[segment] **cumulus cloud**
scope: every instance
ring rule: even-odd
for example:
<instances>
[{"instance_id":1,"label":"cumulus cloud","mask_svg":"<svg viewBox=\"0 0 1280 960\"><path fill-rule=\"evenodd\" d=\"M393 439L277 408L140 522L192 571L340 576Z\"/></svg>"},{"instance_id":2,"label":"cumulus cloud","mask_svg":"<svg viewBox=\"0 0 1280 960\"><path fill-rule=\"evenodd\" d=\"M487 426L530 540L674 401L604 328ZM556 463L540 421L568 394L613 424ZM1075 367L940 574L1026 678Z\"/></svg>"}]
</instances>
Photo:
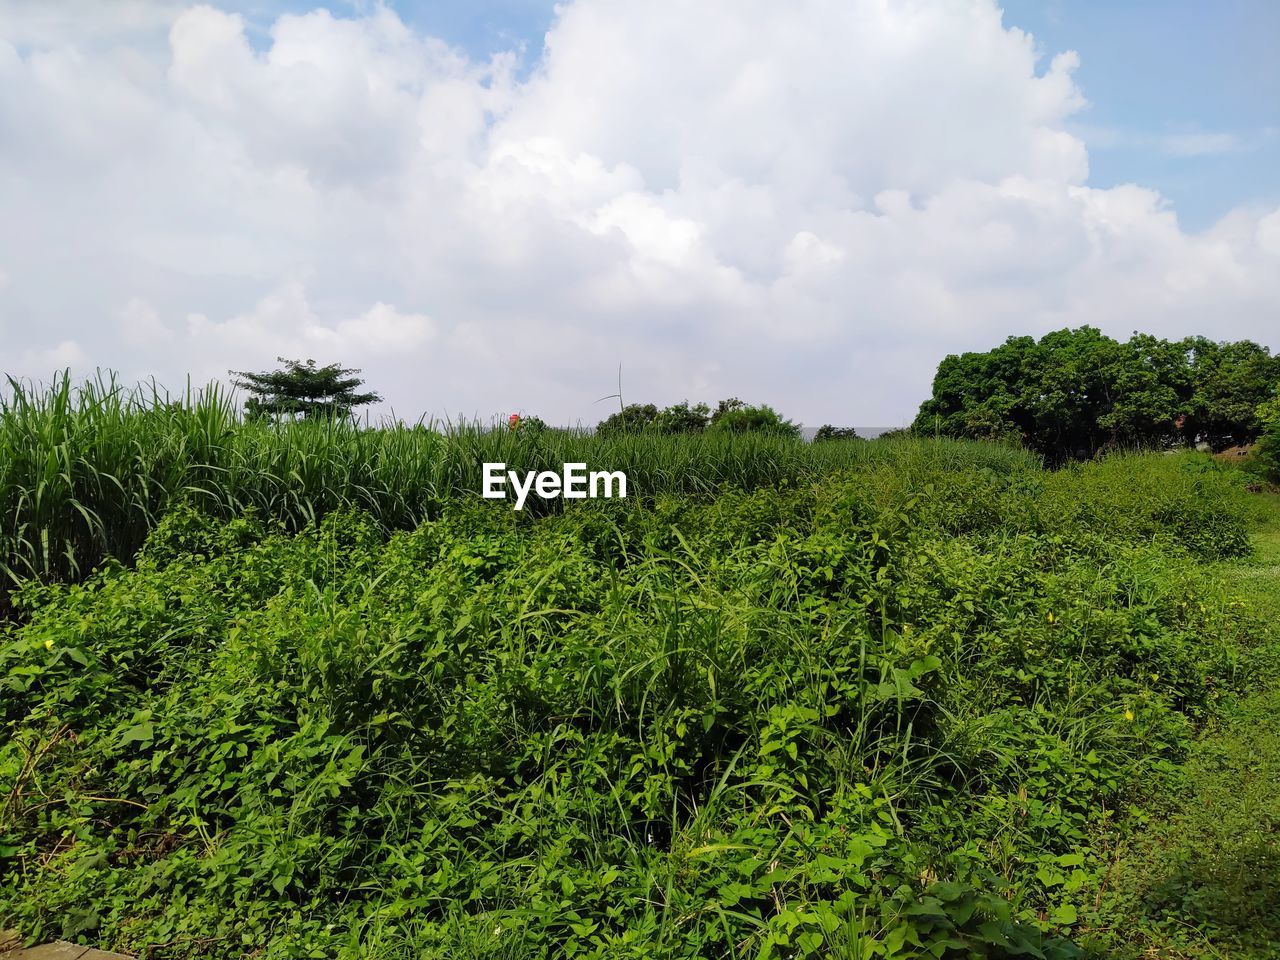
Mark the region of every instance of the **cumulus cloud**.
<instances>
[{"instance_id":1,"label":"cumulus cloud","mask_svg":"<svg viewBox=\"0 0 1280 960\"><path fill-rule=\"evenodd\" d=\"M357 316L339 318L331 322L322 319L309 303L304 285L293 279L261 298L250 310L222 320L195 313L186 316L186 342L200 359L200 374L212 378L224 374L244 357L262 358L264 362L279 356L328 362L333 358L377 361L412 356L434 339L434 323L424 314L400 312L396 307L379 301Z\"/></svg>"},{"instance_id":2,"label":"cumulus cloud","mask_svg":"<svg viewBox=\"0 0 1280 960\"><path fill-rule=\"evenodd\" d=\"M1086 148L1066 127L1086 105L1070 50L1041 60L1032 36L1005 26L994 0L802 0L783 6L759 0L570 1L559 6L539 61L523 65L514 51L480 62L408 27L384 6L347 19L322 10L276 17L261 35L234 9L160 4L87 5L78 24L74 7L0 2L0 134L9 148L0 157L0 260L13 279L0 287L0 321L21 375L47 375L49 366L98 364L175 383L270 365L277 354L359 366L400 414L525 411L563 422L597 419L621 361L628 398L666 402L734 395L767 400L808 423L898 423L912 415L942 354L1068 324L1268 339L1280 300L1280 211L1234 211L1208 231L1186 232L1163 197L1138 185L1091 187ZM1170 150L1225 149L1191 133Z\"/></svg>"},{"instance_id":3,"label":"cumulus cloud","mask_svg":"<svg viewBox=\"0 0 1280 960\"><path fill-rule=\"evenodd\" d=\"M57 371L69 370L75 375L84 375L89 362L83 350L75 340L61 340L47 349L28 349L22 353L22 364L28 368L37 368L44 372L50 370Z\"/></svg>"},{"instance_id":4,"label":"cumulus cloud","mask_svg":"<svg viewBox=\"0 0 1280 960\"><path fill-rule=\"evenodd\" d=\"M162 320L153 306L142 298L134 297L116 312L116 317L120 334L124 341L134 346L143 346L155 343L165 343L173 340L174 334Z\"/></svg>"}]
</instances>

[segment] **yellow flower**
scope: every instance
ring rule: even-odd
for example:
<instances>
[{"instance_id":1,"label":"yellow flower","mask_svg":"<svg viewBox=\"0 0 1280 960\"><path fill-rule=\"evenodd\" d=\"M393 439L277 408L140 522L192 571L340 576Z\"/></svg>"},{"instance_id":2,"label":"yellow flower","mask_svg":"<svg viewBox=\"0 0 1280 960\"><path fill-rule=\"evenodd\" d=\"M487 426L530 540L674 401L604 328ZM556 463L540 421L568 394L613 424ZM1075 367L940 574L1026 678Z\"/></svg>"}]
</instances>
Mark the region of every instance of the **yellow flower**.
<instances>
[{"instance_id":1,"label":"yellow flower","mask_svg":"<svg viewBox=\"0 0 1280 960\"><path fill-rule=\"evenodd\" d=\"M1124 715L1126 720L1132 722L1135 716L1131 708L1126 708Z\"/></svg>"},{"instance_id":2,"label":"yellow flower","mask_svg":"<svg viewBox=\"0 0 1280 960\"><path fill-rule=\"evenodd\" d=\"M1047 615L1047 619L1049 623L1054 623L1055 619L1054 615L1051 610Z\"/></svg>"},{"instance_id":3,"label":"yellow flower","mask_svg":"<svg viewBox=\"0 0 1280 960\"><path fill-rule=\"evenodd\" d=\"M44 640L44 645L47 650L52 650L55 641L51 638Z\"/></svg>"}]
</instances>

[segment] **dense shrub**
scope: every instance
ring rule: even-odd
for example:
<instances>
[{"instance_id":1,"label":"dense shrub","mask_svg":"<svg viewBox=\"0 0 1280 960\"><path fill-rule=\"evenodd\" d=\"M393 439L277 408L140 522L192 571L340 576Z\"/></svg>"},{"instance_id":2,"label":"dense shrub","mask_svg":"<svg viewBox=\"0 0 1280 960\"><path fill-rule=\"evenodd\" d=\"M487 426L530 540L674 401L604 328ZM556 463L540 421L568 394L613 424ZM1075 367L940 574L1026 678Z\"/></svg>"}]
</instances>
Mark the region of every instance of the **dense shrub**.
<instances>
[{"instance_id":1,"label":"dense shrub","mask_svg":"<svg viewBox=\"0 0 1280 960\"><path fill-rule=\"evenodd\" d=\"M629 404L600 422L596 428L597 435L605 437L631 433L639 433L649 429L660 412L655 404Z\"/></svg>"},{"instance_id":2,"label":"dense shrub","mask_svg":"<svg viewBox=\"0 0 1280 960\"><path fill-rule=\"evenodd\" d=\"M814 442L823 442L833 440L839 440L860 439L855 428L839 428L829 424L824 424L815 432Z\"/></svg>"},{"instance_id":3,"label":"dense shrub","mask_svg":"<svg viewBox=\"0 0 1280 960\"><path fill-rule=\"evenodd\" d=\"M768 404L750 405L737 398L719 401L716 411L711 413L709 424L710 430L731 433L753 432L795 438L800 435L800 426L784 418Z\"/></svg>"}]
</instances>

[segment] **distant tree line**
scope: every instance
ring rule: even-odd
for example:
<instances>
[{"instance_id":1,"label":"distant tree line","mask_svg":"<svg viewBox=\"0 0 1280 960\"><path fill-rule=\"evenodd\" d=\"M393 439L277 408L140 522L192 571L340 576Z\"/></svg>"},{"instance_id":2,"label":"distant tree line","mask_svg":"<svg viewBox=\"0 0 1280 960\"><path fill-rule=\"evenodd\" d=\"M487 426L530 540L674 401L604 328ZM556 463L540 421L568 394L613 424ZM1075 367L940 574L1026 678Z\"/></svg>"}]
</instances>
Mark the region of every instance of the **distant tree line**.
<instances>
[{"instance_id":1,"label":"distant tree line","mask_svg":"<svg viewBox=\"0 0 1280 960\"><path fill-rule=\"evenodd\" d=\"M280 368L268 371L230 371L234 385L248 393L244 406L246 419L280 422L301 419L350 418L358 407L381 401L380 394L359 389L364 385L358 370L333 363L319 367L313 359L304 361L279 357ZM705 431L739 433L752 432L798 437L801 428L766 404L751 405L736 397L721 400L713 411L707 404L683 402L659 409L655 404L629 404L599 423L596 433L603 436L642 432L668 435L701 433ZM539 433L547 429L546 423L536 416L512 414L507 429L524 433ZM856 436L853 430L824 426L819 432L819 439L836 439Z\"/></svg>"},{"instance_id":2,"label":"distant tree line","mask_svg":"<svg viewBox=\"0 0 1280 960\"><path fill-rule=\"evenodd\" d=\"M735 397L721 400L713 411L706 403L690 404L686 401L660 409L655 404L629 404L599 423L595 432L602 437L629 433L673 434L692 434L706 431L739 433L754 432L796 437L800 435L800 426L782 416L767 404L751 405Z\"/></svg>"},{"instance_id":3,"label":"distant tree line","mask_svg":"<svg viewBox=\"0 0 1280 960\"><path fill-rule=\"evenodd\" d=\"M1039 339L1013 336L991 351L947 356L937 368L931 397L923 403L911 429L918 434L1015 441L1036 450L1052 462L1089 457L1109 448L1147 448L1206 443L1215 451L1258 440L1280 377L1280 358L1253 341L1217 342L1201 336L1170 341L1138 332L1123 343L1087 326L1052 332Z\"/></svg>"},{"instance_id":4,"label":"distant tree line","mask_svg":"<svg viewBox=\"0 0 1280 960\"><path fill-rule=\"evenodd\" d=\"M822 442L834 440L860 439L854 427L841 428L829 424L825 424L816 431L813 442Z\"/></svg>"}]
</instances>

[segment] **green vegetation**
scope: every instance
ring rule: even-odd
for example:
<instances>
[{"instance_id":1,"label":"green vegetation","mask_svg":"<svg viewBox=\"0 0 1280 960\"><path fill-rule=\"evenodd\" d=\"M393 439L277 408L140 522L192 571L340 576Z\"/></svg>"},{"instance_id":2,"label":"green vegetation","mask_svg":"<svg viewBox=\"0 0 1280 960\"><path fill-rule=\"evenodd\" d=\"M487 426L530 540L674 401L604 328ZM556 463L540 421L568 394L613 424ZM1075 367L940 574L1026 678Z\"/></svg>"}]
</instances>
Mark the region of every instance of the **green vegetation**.
<instances>
[{"instance_id":1,"label":"green vegetation","mask_svg":"<svg viewBox=\"0 0 1280 960\"><path fill-rule=\"evenodd\" d=\"M661 409L652 404L629 404L601 422L595 430L598 436L617 436L621 434L645 433L659 435L699 434L705 431L715 432L768 434L791 438L799 437L800 427L785 419L767 404L752 406L737 398L729 398L719 402L714 412L703 402L692 406L685 402Z\"/></svg>"},{"instance_id":2,"label":"green vegetation","mask_svg":"<svg viewBox=\"0 0 1280 960\"><path fill-rule=\"evenodd\" d=\"M832 440L838 440L859 439L857 432L855 428L838 428L829 424L825 424L816 431L814 438L814 442L824 442Z\"/></svg>"},{"instance_id":3,"label":"green vegetation","mask_svg":"<svg viewBox=\"0 0 1280 960\"><path fill-rule=\"evenodd\" d=\"M767 404L755 406L749 405L737 398L730 398L719 402L716 410L711 415L709 426L712 430L741 433L750 432L767 433L788 437L798 437L800 432L799 426L783 417Z\"/></svg>"},{"instance_id":4,"label":"green vegetation","mask_svg":"<svg viewBox=\"0 0 1280 960\"><path fill-rule=\"evenodd\" d=\"M182 402L63 382L47 393L18 392L0 412L3 560L15 589L0 634L0 916L33 940L62 936L157 957L588 958L909 958L1275 955L1277 887L1253 878L1275 873L1278 743L1250 735L1275 717L1280 502L1246 492L1246 476L1201 454L1118 456L1049 472L1021 448L944 439L806 443L764 431L584 436L548 429L361 429L343 420L239 423L230 400L213 391ZM522 513L478 499L481 462L534 470L576 460L629 472L632 500L547 503Z\"/></svg>"},{"instance_id":5,"label":"green vegetation","mask_svg":"<svg viewBox=\"0 0 1280 960\"><path fill-rule=\"evenodd\" d=\"M1162 448L1206 442L1214 451L1255 441L1262 430L1257 407L1270 396L1280 375L1280 357L1272 357L1267 348L1248 341L1221 344L1200 336L1172 342L1139 333L1123 344L1090 326L1053 332L1041 338L1013 337L991 351L946 357L938 367L931 398L922 405L914 425L921 433L1025 443L1052 462L1089 457L1104 449Z\"/></svg>"},{"instance_id":6,"label":"green vegetation","mask_svg":"<svg viewBox=\"0 0 1280 960\"><path fill-rule=\"evenodd\" d=\"M614 436L625 433L643 432L666 435L700 433L707 428L710 418L710 408L702 403L690 406L686 401L660 410L655 404L628 404L598 424L596 430L597 436Z\"/></svg>"},{"instance_id":7,"label":"green vegetation","mask_svg":"<svg viewBox=\"0 0 1280 960\"><path fill-rule=\"evenodd\" d=\"M1255 695L1234 706L1195 744L1185 771L1170 791L1143 813L1143 825L1116 850L1108 889L1101 891L1100 906L1115 928L1108 950L1114 956L1141 957L1161 949L1164 955L1269 959L1280 949L1280 739L1275 717L1280 716L1280 696L1273 690Z\"/></svg>"},{"instance_id":8,"label":"green vegetation","mask_svg":"<svg viewBox=\"0 0 1280 960\"><path fill-rule=\"evenodd\" d=\"M364 382L356 375L361 371L334 364L318 367L314 360L300 361L279 357L282 369L262 372L232 371L234 385L250 393L245 405L245 415L251 419L285 420L350 417L355 408L380 401L378 393L357 391Z\"/></svg>"},{"instance_id":9,"label":"green vegetation","mask_svg":"<svg viewBox=\"0 0 1280 960\"><path fill-rule=\"evenodd\" d=\"M1274 396L1258 408L1258 414L1263 430L1256 454L1254 466L1270 481L1280 484L1280 387L1277 387Z\"/></svg>"},{"instance_id":10,"label":"green vegetation","mask_svg":"<svg viewBox=\"0 0 1280 960\"><path fill-rule=\"evenodd\" d=\"M1102 937L1112 956L1226 957L1256 960L1274 957L1280 949L1280 731L1280 657L1271 656L1253 693L1227 702L1191 750L1189 760L1163 794L1153 795L1150 805L1134 817L1136 827L1114 845L1108 883L1097 891L1098 910L1107 925ZM1255 538L1256 556L1221 571L1234 602L1275 641L1275 624L1280 623L1280 496L1266 493Z\"/></svg>"},{"instance_id":11,"label":"green vegetation","mask_svg":"<svg viewBox=\"0 0 1280 960\"><path fill-rule=\"evenodd\" d=\"M630 433L600 438L547 429L494 430L461 423L441 432L422 425L367 429L333 418L285 423L241 422L231 397L213 388L174 403L156 392L126 391L108 381L75 386L65 376L44 392L15 384L11 397L0 400L0 570L8 581L74 579L88 574L104 557L132 558L156 523L174 504L186 502L215 517L232 519L253 511L297 532L335 509L366 511L384 530L414 529L453 498L474 496L480 489L483 462L503 462L518 470L560 469L564 462L590 462L624 470L641 497L666 493L710 493L725 483L746 488L794 484L814 475L884 459L881 449L857 444L825 444L818 450L785 437L762 432L664 436ZM1025 467L1036 461L1028 454L957 442L928 448L927 455L955 465L966 463L1003 470ZM559 508L536 500L529 510Z\"/></svg>"}]
</instances>

